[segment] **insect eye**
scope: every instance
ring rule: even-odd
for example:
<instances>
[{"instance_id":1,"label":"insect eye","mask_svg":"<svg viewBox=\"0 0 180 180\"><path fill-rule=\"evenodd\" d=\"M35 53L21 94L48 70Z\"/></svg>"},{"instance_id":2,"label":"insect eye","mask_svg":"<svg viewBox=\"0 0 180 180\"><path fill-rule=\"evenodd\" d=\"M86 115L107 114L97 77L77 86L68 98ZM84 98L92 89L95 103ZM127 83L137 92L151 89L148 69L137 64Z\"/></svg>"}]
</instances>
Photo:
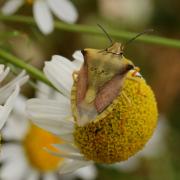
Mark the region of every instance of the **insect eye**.
<instances>
[{"instance_id":1,"label":"insect eye","mask_svg":"<svg viewBox=\"0 0 180 180\"><path fill-rule=\"evenodd\" d=\"M128 64L126 68L126 70L129 70L134 69L134 66L129 64Z\"/></svg>"}]
</instances>

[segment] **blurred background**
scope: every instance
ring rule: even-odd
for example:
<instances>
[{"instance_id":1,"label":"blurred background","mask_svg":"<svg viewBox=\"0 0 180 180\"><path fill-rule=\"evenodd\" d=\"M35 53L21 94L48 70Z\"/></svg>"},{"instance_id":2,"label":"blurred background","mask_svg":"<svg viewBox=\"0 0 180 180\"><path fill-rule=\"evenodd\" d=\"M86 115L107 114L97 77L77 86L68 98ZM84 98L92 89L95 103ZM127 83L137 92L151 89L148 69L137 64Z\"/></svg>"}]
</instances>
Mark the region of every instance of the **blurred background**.
<instances>
[{"instance_id":1,"label":"blurred background","mask_svg":"<svg viewBox=\"0 0 180 180\"><path fill-rule=\"evenodd\" d=\"M141 73L151 86L155 93L157 99L159 112L159 122L158 127L151 141L145 149L127 162L110 166L100 165L96 165L96 170L95 175L90 179L107 180L111 179L116 180L180 180L180 87L180 49L142 43L134 42L126 48L125 57L132 60L135 64L141 68ZM176 39L180 39L180 0L85 0L72 0L78 11L79 15L77 23L96 26L99 22L108 32L108 28L116 30L124 30L136 32L140 32L150 28L154 29L154 35L158 35ZM36 28L29 25L25 25L16 23L10 23L0 22L0 46L9 50L15 55L30 63L40 69L42 69L44 61L50 60L52 55L59 54L72 59L72 54L75 50L89 47L102 49L109 45L107 38L104 36L97 36L79 33L73 33L57 30L50 34L45 36ZM28 16L32 16L32 10L31 5L26 4L16 13ZM31 86L26 85L23 90L23 94L28 97L33 97L35 90ZM6 1L0 0L0 6ZM87 179L79 177L75 179ZM113 39L117 41L122 41L119 39Z\"/></svg>"}]
</instances>

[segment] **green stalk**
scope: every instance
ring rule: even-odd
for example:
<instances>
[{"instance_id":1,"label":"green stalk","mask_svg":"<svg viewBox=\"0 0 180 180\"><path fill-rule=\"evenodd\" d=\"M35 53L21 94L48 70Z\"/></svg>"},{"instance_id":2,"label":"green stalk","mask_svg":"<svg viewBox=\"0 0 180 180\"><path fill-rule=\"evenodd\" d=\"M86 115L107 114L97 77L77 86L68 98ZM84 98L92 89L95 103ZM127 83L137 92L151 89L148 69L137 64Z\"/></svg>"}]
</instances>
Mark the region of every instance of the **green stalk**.
<instances>
[{"instance_id":1,"label":"green stalk","mask_svg":"<svg viewBox=\"0 0 180 180\"><path fill-rule=\"evenodd\" d=\"M14 56L8 52L0 48L0 58L1 58L10 63L22 69L25 69L29 75L30 74L33 78L34 77L39 80L43 82L52 87L54 86L50 83L50 82L44 75L42 72L33 66L26 63L22 60Z\"/></svg>"},{"instance_id":2,"label":"green stalk","mask_svg":"<svg viewBox=\"0 0 180 180\"><path fill-rule=\"evenodd\" d=\"M55 21L55 27L56 29L65 31L72 32L82 33L94 35L103 35L103 34L99 29L98 27L94 26L83 25L75 24L66 24L59 21ZM169 47L180 48L180 40L173 39L167 38L151 35L143 35L143 36L137 39L136 41L142 42L144 43L155 44ZM33 18L31 17L17 15L9 16L0 15L0 20L2 21L9 22L22 23L24 24L36 26L36 24ZM138 33L134 33L125 31L117 30L119 31L112 30L108 30L108 34L112 37L120 39L128 40L135 36Z\"/></svg>"}]
</instances>

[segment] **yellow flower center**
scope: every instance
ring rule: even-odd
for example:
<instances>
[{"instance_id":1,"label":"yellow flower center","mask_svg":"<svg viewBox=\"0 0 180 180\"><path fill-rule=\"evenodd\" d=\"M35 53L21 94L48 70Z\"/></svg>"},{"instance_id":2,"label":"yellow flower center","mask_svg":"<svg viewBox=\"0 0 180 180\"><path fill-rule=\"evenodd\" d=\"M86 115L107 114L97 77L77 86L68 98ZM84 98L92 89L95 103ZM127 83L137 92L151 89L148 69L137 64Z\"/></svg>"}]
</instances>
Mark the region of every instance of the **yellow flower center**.
<instances>
[{"instance_id":1,"label":"yellow flower center","mask_svg":"<svg viewBox=\"0 0 180 180\"><path fill-rule=\"evenodd\" d=\"M59 158L54 156L50 154L44 150L45 147L53 151L58 152L56 151L58 150L51 146L53 144L62 143L59 138L44 130L34 125L31 125L29 130L24 140L24 146L25 152L30 163L34 168L42 172L52 171L57 169L61 162L62 163L63 162L63 158Z\"/></svg>"},{"instance_id":2,"label":"yellow flower center","mask_svg":"<svg viewBox=\"0 0 180 180\"><path fill-rule=\"evenodd\" d=\"M116 99L100 114L92 121L86 125L82 127L77 125L74 134L75 142L76 144L84 155L86 159L91 160L102 163L113 163L121 161L126 160L140 150L141 150L152 135L157 123L157 107L155 98L153 93L150 87L146 83L144 79L140 77L135 77L130 71L125 80L122 91L121 91ZM75 82L72 91L72 109L74 113L75 120L77 116L76 97L76 84Z\"/></svg>"}]
</instances>

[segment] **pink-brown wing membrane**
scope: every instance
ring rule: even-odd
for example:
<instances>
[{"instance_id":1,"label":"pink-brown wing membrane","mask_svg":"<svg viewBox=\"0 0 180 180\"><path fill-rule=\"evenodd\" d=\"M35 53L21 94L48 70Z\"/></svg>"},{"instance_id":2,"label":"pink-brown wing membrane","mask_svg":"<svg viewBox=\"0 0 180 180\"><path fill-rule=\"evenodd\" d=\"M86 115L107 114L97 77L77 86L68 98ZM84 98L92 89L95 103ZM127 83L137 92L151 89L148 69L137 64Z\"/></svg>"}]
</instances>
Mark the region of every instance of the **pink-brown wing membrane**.
<instances>
[{"instance_id":1,"label":"pink-brown wing membrane","mask_svg":"<svg viewBox=\"0 0 180 180\"><path fill-rule=\"evenodd\" d=\"M84 64L78 73L78 77L77 88L77 104L81 104L79 103L83 100L87 90L88 77L87 66L85 65Z\"/></svg>"},{"instance_id":2,"label":"pink-brown wing membrane","mask_svg":"<svg viewBox=\"0 0 180 180\"><path fill-rule=\"evenodd\" d=\"M123 80L124 78L120 75L116 75L113 79L109 81L101 88L96 97L95 102L96 110L97 108L98 113L101 113L118 95L123 85Z\"/></svg>"}]
</instances>

